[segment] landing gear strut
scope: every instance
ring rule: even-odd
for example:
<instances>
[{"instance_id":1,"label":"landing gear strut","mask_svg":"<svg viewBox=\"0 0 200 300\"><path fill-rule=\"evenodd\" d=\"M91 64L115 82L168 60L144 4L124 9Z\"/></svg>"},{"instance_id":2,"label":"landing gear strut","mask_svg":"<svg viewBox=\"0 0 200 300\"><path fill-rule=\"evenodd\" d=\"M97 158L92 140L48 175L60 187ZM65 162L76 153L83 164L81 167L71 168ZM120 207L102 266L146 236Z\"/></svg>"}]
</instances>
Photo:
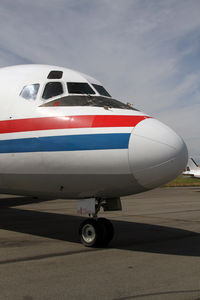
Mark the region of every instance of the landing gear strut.
<instances>
[{"instance_id":1,"label":"landing gear strut","mask_svg":"<svg viewBox=\"0 0 200 300\"><path fill-rule=\"evenodd\" d=\"M100 209L104 205L102 199L96 199L97 203L95 209L95 213L92 218L90 218L84 221L80 226L79 231L80 239L83 244L88 247L104 247L108 245L112 239L114 235L114 229L112 223L108 220L104 218L98 218L98 213Z\"/></svg>"}]
</instances>

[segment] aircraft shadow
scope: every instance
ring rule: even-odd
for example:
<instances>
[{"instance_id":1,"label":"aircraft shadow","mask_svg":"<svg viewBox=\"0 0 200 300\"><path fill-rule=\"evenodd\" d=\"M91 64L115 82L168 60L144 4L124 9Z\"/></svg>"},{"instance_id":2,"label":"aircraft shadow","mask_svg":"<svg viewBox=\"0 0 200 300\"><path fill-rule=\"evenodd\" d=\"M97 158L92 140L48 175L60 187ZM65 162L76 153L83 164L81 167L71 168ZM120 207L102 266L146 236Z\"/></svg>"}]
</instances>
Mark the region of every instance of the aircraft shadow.
<instances>
[{"instance_id":1,"label":"aircraft shadow","mask_svg":"<svg viewBox=\"0 0 200 300\"><path fill-rule=\"evenodd\" d=\"M200 256L200 234L192 231L177 228L141 223L113 220L112 222L115 229L115 236L112 242L110 243L109 248L125 249L135 251L140 251L152 253L169 254L189 256ZM22 202L26 203L34 203L40 201L27 197L20 198L2 199L0 201L0 229L23 233L71 242L79 243L78 229L80 224L85 218L78 216L67 215L47 212L41 212L30 210L19 209L15 207L10 207L13 205L22 205Z\"/></svg>"},{"instance_id":2,"label":"aircraft shadow","mask_svg":"<svg viewBox=\"0 0 200 300\"><path fill-rule=\"evenodd\" d=\"M16 206L20 206L34 203L38 203L51 200L55 200L55 198L40 198L19 196L20 197L16 197L6 198L0 199L0 209L5 208Z\"/></svg>"}]
</instances>

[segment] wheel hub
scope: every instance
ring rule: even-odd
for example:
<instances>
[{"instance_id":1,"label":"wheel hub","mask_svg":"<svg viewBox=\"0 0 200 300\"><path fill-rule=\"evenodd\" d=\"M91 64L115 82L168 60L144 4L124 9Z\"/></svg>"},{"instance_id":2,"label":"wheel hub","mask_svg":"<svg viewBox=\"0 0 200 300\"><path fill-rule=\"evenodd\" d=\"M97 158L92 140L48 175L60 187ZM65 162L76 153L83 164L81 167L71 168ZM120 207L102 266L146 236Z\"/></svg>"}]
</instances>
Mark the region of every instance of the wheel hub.
<instances>
[{"instance_id":1,"label":"wheel hub","mask_svg":"<svg viewBox=\"0 0 200 300\"><path fill-rule=\"evenodd\" d=\"M96 233L94 228L91 224L87 224L83 227L82 232L82 237L84 241L85 239L85 242L90 243L96 238Z\"/></svg>"}]
</instances>

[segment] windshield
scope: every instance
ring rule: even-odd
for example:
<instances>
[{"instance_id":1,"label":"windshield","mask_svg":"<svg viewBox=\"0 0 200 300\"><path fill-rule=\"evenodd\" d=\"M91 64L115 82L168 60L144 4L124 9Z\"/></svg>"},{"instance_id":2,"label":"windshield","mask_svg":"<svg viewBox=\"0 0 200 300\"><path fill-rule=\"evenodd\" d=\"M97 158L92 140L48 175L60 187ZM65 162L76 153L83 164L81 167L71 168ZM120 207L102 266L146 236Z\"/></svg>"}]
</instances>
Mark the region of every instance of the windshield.
<instances>
[{"instance_id":1,"label":"windshield","mask_svg":"<svg viewBox=\"0 0 200 300\"><path fill-rule=\"evenodd\" d=\"M90 86L88 83L72 82L67 82L68 93L69 92L71 94L95 94L95 92Z\"/></svg>"},{"instance_id":2,"label":"windshield","mask_svg":"<svg viewBox=\"0 0 200 300\"><path fill-rule=\"evenodd\" d=\"M106 90L103 86L95 84L92 84L92 85L97 91L100 95L104 96L111 97L111 96Z\"/></svg>"},{"instance_id":3,"label":"windshield","mask_svg":"<svg viewBox=\"0 0 200 300\"><path fill-rule=\"evenodd\" d=\"M63 90L62 83L60 82L48 82L45 87L42 97L43 99L47 99L63 94Z\"/></svg>"}]
</instances>

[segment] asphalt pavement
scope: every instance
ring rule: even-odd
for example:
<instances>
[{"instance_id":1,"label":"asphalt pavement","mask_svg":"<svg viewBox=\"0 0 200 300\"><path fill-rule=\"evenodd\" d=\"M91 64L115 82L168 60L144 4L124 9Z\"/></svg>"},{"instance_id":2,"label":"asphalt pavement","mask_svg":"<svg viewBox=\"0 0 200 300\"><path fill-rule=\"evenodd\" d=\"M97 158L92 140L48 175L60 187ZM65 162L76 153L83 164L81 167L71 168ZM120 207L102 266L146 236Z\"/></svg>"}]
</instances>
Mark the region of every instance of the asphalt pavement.
<instances>
[{"instance_id":1,"label":"asphalt pavement","mask_svg":"<svg viewBox=\"0 0 200 300\"><path fill-rule=\"evenodd\" d=\"M5 195L0 195L0 299L17 300L104 299L114 299L118 300L133 299L200 299L200 188L161 188L140 194L122 198L123 212L101 212L100 216L106 217L111 220L115 229L115 235L113 240L107 248L86 248L79 242L78 229L84 218L76 215L76 201L70 200L51 200L41 201L33 198Z\"/></svg>"}]
</instances>

